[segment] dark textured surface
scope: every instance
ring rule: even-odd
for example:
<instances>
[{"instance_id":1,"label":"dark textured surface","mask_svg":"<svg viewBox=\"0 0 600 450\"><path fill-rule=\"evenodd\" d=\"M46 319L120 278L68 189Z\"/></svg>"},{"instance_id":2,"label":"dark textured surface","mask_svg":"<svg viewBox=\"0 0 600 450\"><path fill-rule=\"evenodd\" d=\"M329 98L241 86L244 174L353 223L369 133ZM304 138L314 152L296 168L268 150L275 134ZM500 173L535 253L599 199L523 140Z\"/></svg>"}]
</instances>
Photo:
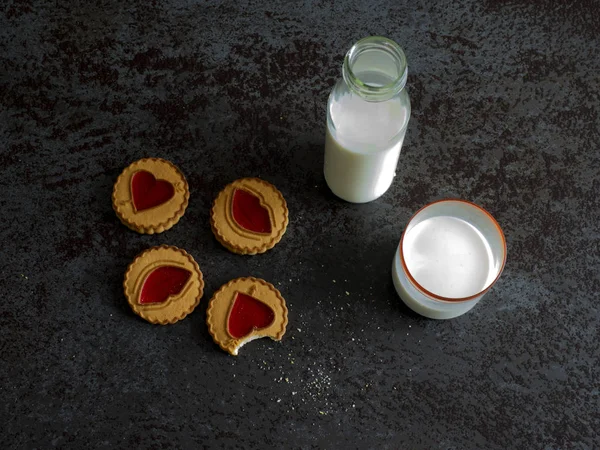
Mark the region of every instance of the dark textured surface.
<instances>
[{"instance_id":1,"label":"dark textured surface","mask_svg":"<svg viewBox=\"0 0 600 450\"><path fill-rule=\"evenodd\" d=\"M196 448L203 446L218 448L599 448L599 330L600 104L600 22L597 2L431 2L421 1L327 2L73 1L69 2L6 0L0 8L0 258L2 294L0 305L0 431L3 448ZM408 87L414 110L394 184L385 196L369 205L351 205L335 199L324 183L322 168L326 100L347 49L359 38L375 34L387 35L402 44L410 61ZM427 202L444 197L461 197L485 206L500 221L508 240L508 264L500 281L472 312L451 321L431 321L413 315L396 297L389 271L400 234L410 214ZM189 318L172 326L153 326L134 316L122 295L121 280L128 264L142 249L164 243L184 247L198 260L207 280L204 300ZM274 183L287 197L292 219L282 242L265 256L243 257L228 253L212 238L208 218L210 204L223 185L241 176L259 176ZM204 323L207 300L226 280L249 274L274 282L288 301L290 324L283 342L256 341L243 348L238 359L225 354L212 342ZM186 174L193 194L181 223L159 236L141 236L121 226L111 208L110 195L116 176L134 159L156 155L174 161Z\"/></svg>"}]
</instances>

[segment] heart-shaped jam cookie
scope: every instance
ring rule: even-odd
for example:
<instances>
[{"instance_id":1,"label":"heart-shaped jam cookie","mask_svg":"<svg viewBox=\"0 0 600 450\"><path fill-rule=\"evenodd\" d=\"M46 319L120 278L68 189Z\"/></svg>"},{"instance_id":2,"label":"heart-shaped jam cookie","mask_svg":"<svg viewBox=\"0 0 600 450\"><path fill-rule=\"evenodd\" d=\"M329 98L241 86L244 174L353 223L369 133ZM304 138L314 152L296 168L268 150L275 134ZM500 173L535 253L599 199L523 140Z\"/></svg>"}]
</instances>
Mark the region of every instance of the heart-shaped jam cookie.
<instances>
[{"instance_id":1,"label":"heart-shaped jam cookie","mask_svg":"<svg viewBox=\"0 0 600 450\"><path fill-rule=\"evenodd\" d=\"M174 226L184 214L188 204L190 194L188 185L184 176L178 168L170 162L159 158L146 158L137 161L125 168L118 178L114 186L112 200L114 209L121 222L131 229L140 233L152 234L162 232Z\"/></svg>"},{"instance_id":2,"label":"heart-shaped jam cookie","mask_svg":"<svg viewBox=\"0 0 600 450\"><path fill-rule=\"evenodd\" d=\"M124 292L129 304L135 313L151 323L166 324L177 322L192 312L198 304L203 293L204 282L202 273L191 255L181 249L171 246L161 246L150 248L137 256L129 266L124 279Z\"/></svg>"},{"instance_id":3,"label":"heart-shaped jam cookie","mask_svg":"<svg viewBox=\"0 0 600 450\"><path fill-rule=\"evenodd\" d=\"M271 284L261 279L248 277L235 279L222 286L211 298L207 311L207 322L210 333L217 344L224 350L233 355L237 355L240 348L249 341L263 337L269 337L274 340L281 340L286 330L288 319L288 313L285 301L278 290Z\"/></svg>"},{"instance_id":4,"label":"heart-shaped jam cookie","mask_svg":"<svg viewBox=\"0 0 600 450\"><path fill-rule=\"evenodd\" d=\"M286 202L281 192L268 182L255 178L244 178L235 181L225 187L218 195L214 202L211 212L211 228L217 240L230 251L240 254L252 254L262 253L274 247L281 239L286 230L288 223L288 211Z\"/></svg>"}]
</instances>

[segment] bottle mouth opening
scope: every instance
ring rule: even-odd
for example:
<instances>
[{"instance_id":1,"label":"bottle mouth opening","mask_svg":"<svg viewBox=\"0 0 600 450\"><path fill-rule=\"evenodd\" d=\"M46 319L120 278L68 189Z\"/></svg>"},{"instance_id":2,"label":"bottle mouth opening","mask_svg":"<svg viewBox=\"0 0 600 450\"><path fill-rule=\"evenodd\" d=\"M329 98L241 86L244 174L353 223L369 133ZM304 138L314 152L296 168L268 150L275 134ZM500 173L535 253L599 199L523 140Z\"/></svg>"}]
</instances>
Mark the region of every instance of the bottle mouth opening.
<instances>
[{"instance_id":1,"label":"bottle mouth opening","mask_svg":"<svg viewBox=\"0 0 600 450\"><path fill-rule=\"evenodd\" d=\"M403 89L406 83L408 71L406 57L401 47L396 43L388 38L377 36L360 39L347 53L343 65L343 77L350 88L368 101L382 101L391 98Z\"/></svg>"}]
</instances>

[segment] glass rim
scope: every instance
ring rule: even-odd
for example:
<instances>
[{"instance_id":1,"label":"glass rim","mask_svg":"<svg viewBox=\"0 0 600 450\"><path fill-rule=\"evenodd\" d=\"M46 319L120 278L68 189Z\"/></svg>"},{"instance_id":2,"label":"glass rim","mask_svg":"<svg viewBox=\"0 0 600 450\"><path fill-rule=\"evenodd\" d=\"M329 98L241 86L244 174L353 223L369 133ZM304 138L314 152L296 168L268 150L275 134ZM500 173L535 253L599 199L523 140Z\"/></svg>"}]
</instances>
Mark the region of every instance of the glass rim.
<instances>
[{"instance_id":1,"label":"glass rim","mask_svg":"<svg viewBox=\"0 0 600 450\"><path fill-rule=\"evenodd\" d=\"M401 264L404 272L414 287L422 293L435 300L447 303L460 303L470 301L481 296L487 292L493 287L500 277L505 267L507 256L507 246L505 237L501 227L494 217L486 210L480 206L470 201L459 199L449 198L431 202L422 207L411 216L402 234L398 250ZM403 252L403 244L405 235L410 225L417 215L427 208L439 203L445 202L456 202L465 204L475 208L484 213L495 227L497 232L501 239L503 247L503 260L497 275L489 285L477 293L466 297L447 297L436 294L426 289L413 277L408 268L404 259Z\"/></svg>"}]
</instances>

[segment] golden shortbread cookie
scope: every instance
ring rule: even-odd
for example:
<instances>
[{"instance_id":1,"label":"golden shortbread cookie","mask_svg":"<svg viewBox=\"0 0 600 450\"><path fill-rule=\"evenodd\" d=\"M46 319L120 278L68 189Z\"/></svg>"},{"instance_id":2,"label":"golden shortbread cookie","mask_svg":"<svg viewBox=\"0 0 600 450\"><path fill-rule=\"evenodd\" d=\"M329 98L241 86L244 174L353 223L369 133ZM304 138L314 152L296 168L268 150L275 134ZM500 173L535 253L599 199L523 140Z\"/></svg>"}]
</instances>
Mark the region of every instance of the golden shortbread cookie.
<instances>
[{"instance_id":1,"label":"golden shortbread cookie","mask_svg":"<svg viewBox=\"0 0 600 450\"><path fill-rule=\"evenodd\" d=\"M263 253L272 248L280 241L288 226L288 210L286 202L282 194L272 184L257 178L243 178L235 181L226 186L218 195L215 200L211 212L211 228L217 240L232 253L253 255L259 253Z\"/></svg>"},{"instance_id":2,"label":"golden shortbread cookie","mask_svg":"<svg viewBox=\"0 0 600 450\"><path fill-rule=\"evenodd\" d=\"M112 199L113 208L122 223L131 229L140 233L147 234L161 233L175 225L184 214L188 204L190 193L188 184L182 172L169 161L158 158L145 158L130 164L120 175L114 185Z\"/></svg>"},{"instance_id":3,"label":"golden shortbread cookie","mask_svg":"<svg viewBox=\"0 0 600 450\"><path fill-rule=\"evenodd\" d=\"M176 247L163 245L151 248L139 254L129 266L123 282L124 292L129 304L135 313L149 322L162 325L174 323L182 319L192 312L199 302L203 294L204 282L202 273L196 261L185 251Z\"/></svg>"},{"instance_id":4,"label":"golden shortbread cookie","mask_svg":"<svg viewBox=\"0 0 600 450\"><path fill-rule=\"evenodd\" d=\"M207 308L207 324L214 341L224 350L233 355L237 355L240 347L253 340L264 337L269 337L274 340L280 341L285 333L288 320L288 312L285 301L280 292L271 284L261 279L249 277L234 279L221 287L213 296Z\"/></svg>"}]
</instances>

